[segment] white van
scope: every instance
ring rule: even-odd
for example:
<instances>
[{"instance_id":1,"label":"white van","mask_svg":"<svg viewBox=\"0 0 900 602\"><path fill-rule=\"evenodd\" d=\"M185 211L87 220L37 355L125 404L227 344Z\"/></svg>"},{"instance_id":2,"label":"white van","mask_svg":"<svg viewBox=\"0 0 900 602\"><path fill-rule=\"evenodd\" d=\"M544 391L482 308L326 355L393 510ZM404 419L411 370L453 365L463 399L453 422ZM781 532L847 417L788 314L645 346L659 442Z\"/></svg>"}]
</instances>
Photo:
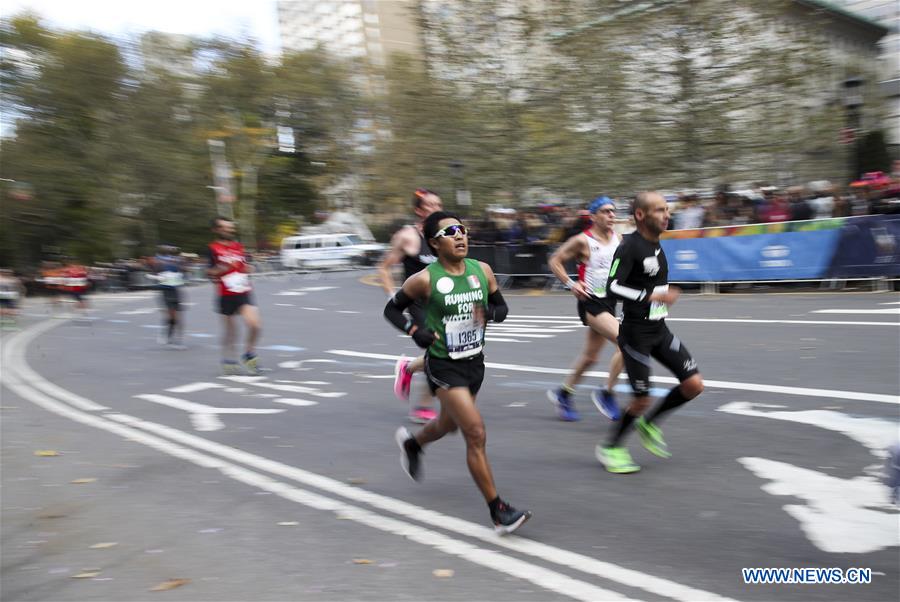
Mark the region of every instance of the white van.
<instances>
[{"instance_id":1,"label":"white van","mask_svg":"<svg viewBox=\"0 0 900 602\"><path fill-rule=\"evenodd\" d=\"M281 247L281 263L286 268L318 268L339 267L353 265L373 265L379 261L388 246L380 243L365 243L358 234L342 233L334 234L313 234L287 237L283 239Z\"/></svg>"}]
</instances>

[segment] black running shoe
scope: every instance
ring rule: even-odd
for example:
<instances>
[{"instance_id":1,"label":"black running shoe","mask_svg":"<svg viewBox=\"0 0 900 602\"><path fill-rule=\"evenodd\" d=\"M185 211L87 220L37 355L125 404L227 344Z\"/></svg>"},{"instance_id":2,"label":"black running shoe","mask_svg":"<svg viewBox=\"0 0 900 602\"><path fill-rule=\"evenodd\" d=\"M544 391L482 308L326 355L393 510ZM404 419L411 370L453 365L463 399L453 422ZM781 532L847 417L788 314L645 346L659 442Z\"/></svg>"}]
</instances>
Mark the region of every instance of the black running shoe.
<instances>
[{"instance_id":1,"label":"black running shoe","mask_svg":"<svg viewBox=\"0 0 900 602\"><path fill-rule=\"evenodd\" d=\"M520 511L501 500L496 511L490 513L494 524L495 531L502 535L513 533L532 517L532 512L529 510Z\"/></svg>"},{"instance_id":2,"label":"black running shoe","mask_svg":"<svg viewBox=\"0 0 900 602\"><path fill-rule=\"evenodd\" d=\"M400 458L401 466L408 476L414 480L418 481L422 478L420 459L421 449L414 449L412 444L415 443L413 436L406 428L401 426L395 433L395 439L401 450L401 454Z\"/></svg>"}]
</instances>

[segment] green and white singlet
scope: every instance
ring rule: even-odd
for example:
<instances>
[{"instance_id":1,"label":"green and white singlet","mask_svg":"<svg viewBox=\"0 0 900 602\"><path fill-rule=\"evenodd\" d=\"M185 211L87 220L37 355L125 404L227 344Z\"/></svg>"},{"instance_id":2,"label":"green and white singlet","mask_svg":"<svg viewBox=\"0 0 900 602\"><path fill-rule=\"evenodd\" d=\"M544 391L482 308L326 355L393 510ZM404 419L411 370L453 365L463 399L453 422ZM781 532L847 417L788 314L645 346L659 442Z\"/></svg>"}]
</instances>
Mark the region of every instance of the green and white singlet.
<instances>
[{"instance_id":1,"label":"green and white singlet","mask_svg":"<svg viewBox=\"0 0 900 602\"><path fill-rule=\"evenodd\" d=\"M427 266L431 283L430 295L426 305L425 326L438 335L437 339L428 349L428 354L433 357L445 359L462 359L478 355L483 350L485 326L477 324L474 318L474 309L477 303L487 308L489 291L487 278L477 260L464 258L465 272L461 275L450 275L438 261Z\"/></svg>"}]
</instances>

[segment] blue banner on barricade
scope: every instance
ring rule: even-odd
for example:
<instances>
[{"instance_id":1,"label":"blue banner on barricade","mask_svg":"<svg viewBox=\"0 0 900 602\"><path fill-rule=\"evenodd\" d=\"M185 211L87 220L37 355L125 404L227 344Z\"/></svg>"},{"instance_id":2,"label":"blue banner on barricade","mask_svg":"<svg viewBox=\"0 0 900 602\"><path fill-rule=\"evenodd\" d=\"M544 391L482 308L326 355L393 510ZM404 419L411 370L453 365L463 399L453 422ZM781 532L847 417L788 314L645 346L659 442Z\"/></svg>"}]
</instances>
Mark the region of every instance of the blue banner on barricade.
<instances>
[{"instance_id":1,"label":"blue banner on barricade","mask_svg":"<svg viewBox=\"0 0 900 602\"><path fill-rule=\"evenodd\" d=\"M737 236L726 236L702 238L668 239L661 241L668 260L670 281L695 281L702 282L747 281L790 279L812 279L825 277L835 252L841 231L837 229L816 231L798 231Z\"/></svg>"},{"instance_id":2,"label":"blue banner on barricade","mask_svg":"<svg viewBox=\"0 0 900 602\"><path fill-rule=\"evenodd\" d=\"M879 215L858 217L848 221L841 229L841 236L828 273L830 277L841 278L864 277L875 277L879 276L890 277L900 276L900 215Z\"/></svg>"}]
</instances>

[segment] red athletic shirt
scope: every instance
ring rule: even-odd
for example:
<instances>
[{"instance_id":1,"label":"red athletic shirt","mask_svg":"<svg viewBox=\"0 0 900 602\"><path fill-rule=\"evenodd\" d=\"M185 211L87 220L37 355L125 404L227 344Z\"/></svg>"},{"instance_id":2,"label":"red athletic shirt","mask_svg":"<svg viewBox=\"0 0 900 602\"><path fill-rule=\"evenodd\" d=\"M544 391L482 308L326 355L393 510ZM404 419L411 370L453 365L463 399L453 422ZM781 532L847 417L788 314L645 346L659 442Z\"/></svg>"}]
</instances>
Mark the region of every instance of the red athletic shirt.
<instances>
[{"instance_id":1,"label":"red athletic shirt","mask_svg":"<svg viewBox=\"0 0 900 602\"><path fill-rule=\"evenodd\" d=\"M70 266L65 269L63 274L64 280L64 290L71 292L85 292L89 287L88 273L84 267L80 266Z\"/></svg>"},{"instance_id":2,"label":"red athletic shirt","mask_svg":"<svg viewBox=\"0 0 900 602\"><path fill-rule=\"evenodd\" d=\"M209 267L214 267L218 264L227 264L230 269L218 277L218 293L223 296L245 294L252 290L248 274L248 264L243 245L236 241L221 242L216 241L209 244Z\"/></svg>"}]
</instances>

